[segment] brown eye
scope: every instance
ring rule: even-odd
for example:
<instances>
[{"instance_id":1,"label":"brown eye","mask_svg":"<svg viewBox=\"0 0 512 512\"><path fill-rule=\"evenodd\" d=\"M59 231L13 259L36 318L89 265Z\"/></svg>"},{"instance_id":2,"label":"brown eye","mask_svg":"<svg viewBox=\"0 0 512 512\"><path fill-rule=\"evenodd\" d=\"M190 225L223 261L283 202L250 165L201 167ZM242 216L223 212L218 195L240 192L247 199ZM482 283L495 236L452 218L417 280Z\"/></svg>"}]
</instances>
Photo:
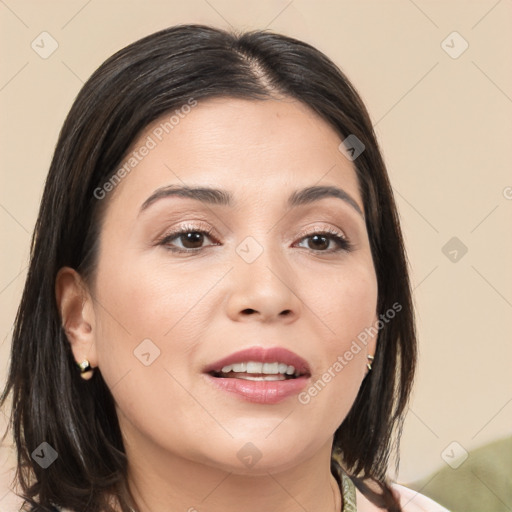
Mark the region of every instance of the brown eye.
<instances>
[{"instance_id":1,"label":"brown eye","mask_svg":"<svg viewBox=\"0 0 512 512\"><path fill-rule=\"evenodd\" d=\"M166 234L157 244L160 245L173 252L190 253L199 252L204 246L205 239L211 239L211 235L212 229L208 230L203 230L186 226L171 233Z\"/></svg>"},{"instance_id":2,"label":"brown eye","mask_svg":"<svg viewBox=\"0 0 512 512\"><path fill-rule=\"evenodd\" d=\"M329 245L329 238L321 235L315 235L311 237L308 237L310 241L309 248L316 250L327 249L328 249Z\"/></svg>"},{"instance_id":3,"label":"brown eye","mask_svg":"<svg viewBox=\"0 0 512 512\"><path fill-rule=\"evenodd\" d=\"M335 231L328 230L325 232L316 232L308 235L302 238L300 242L309 240L306 248L310 249L316 252L321 252L328 253L342 251L348 251L352 248L350 242L344 237ZM328 249L332 241L338 248Z\"/></svg>"},{"instance_id":4,"label":"brown eye","mask_svg":"<svg viewBox=\"0 0 512 512\"><path fill-rule=\"evenodd\" d=\"M204 241L204 234L201 232L188 232L180 234L177 238L182 241L182 245L187 249L199 249Z\"/></svg>"}]
</instances>

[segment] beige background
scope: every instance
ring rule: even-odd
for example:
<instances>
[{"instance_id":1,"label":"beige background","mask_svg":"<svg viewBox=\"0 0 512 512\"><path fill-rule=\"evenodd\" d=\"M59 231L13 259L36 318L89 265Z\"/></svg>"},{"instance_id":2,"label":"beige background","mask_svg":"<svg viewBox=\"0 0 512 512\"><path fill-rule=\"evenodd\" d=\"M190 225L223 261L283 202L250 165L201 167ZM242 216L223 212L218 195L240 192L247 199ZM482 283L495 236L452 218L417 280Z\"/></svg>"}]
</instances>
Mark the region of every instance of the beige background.
<instances>
[{"instance_id":1,"label":"beige background","mask_svg":"<svg viewBox=\"0 0 512 512\"><path fill-rule=\"evenodd\" d=\"M1 131L1 155L0 223L2 232L0 284L0 380L3 386L8 364L12 325L26 274L30 237L37 213L40 196L59 129L81 85L111 53L145 35L174 24L196 22L241 29L268 28L312 43L332 58L344 69L366 101L380 140L398 202L409 254L417 310L421 357L415 392L404 431L399 482L413 481L459 457L465 451L510 433L512 421L511 337L512 289L512 175L510 171L512 123L512 2L508 0L457 1L409 0L356 2L288 0L237 2L232 0L156 1L38 1L0 0L2 67L0 79ZM59 43L56 51L44 60L30 45L45 30ZM441 250L455 235L469 250L454 263ZM6 470L14 464L13 451L5 445L0 452L0 465ZM12 498L5 487L0 487L0 510L8 512ZM454 59L467 41L467 50Z\"/></svg>"}]
</instances>

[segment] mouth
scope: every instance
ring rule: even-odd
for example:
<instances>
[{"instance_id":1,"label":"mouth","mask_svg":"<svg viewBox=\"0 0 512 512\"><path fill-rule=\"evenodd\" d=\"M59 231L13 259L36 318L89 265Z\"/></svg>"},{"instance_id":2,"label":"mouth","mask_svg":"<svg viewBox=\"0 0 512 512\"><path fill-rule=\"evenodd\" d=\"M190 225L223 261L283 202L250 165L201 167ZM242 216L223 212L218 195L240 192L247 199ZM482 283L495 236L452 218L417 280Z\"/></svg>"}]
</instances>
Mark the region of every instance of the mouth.
<instances>
[{"instance_id":1,"label":"mouth","mask_svg":"<svg viewBox=\"0 0 512 512\"><path fill-rule=\"evenodd\" d=\"M253 347L235 353L207 366L204 371L210 381L216 388L233 393L247 401L269 404L274 404L292 395L299 393L305 386L311 374L308 363L298 355L284 348L273 348Z\"/></svg>"},{"instance_id":2,"label":"mouth","mask_svg":"<svg viewBox=\"0 0 512 512\"><path fill-rule=\"evenodd\" d=\"M300 370L296 370L294 366L281 362L276 361L269 363L264 363L256 361L247 361L224 366L218 371L211 371L210 375L217 378L235 378L256 381L277 381L294 379L301 376Z\"/></svg>"},{"instance_id":3,"label":"mouth","mask_svg":"<svg viewBox=\"0 0 512 512\"><path fill-rule=\"evenodd\" d=\"M239 378L247 380L284 380L297 378L303 376L310 376L310 368L308 362L304 359L290 350L279 347L266 348L259 346L255 346L234 353L215 362L207 366L203 371L217 378Z\"/></svg>"}]
</instances>

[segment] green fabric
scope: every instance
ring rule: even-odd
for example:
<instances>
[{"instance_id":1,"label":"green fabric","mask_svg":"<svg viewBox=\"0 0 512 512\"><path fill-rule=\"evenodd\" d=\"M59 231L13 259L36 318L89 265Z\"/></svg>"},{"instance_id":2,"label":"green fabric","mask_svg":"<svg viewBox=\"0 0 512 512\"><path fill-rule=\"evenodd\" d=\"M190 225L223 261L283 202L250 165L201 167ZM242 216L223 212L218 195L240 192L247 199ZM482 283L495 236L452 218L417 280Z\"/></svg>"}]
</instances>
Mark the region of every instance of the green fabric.
<instances>
[{"instance_id":1,"label":"green fabric","mask_svg":"<svg viewBox=\"0 0 512 512\"><path fill-rule=\"evenodd\" d=\"M346 472L341 471L342 492L343 504L342 512L357 512L356 501L356 492L355 487L352 481L345 473Z\"/></svg>"},{"instance_id":2,"label":"green fabric","mask_svg":"<svg viewBox=\"0 0 512 512\"><path fill-rule=\"evenodd\" d=\"M494 442L470 452L468 458L456 469L446 466L421 481L405 485L429 497L454 512L510 512L512 508L512 436Z\"/></svg>"}]
</instances>

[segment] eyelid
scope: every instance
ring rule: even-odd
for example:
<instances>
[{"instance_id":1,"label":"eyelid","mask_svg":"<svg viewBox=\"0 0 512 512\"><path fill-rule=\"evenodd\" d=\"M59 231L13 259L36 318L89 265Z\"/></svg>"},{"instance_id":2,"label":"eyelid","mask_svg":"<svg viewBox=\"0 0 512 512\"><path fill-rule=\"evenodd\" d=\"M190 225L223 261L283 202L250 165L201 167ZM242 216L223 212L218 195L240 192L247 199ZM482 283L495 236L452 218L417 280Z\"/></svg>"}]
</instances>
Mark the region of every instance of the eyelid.
<instances>
[{"instance_id":1,"label":"eyelid","mask_svg":"<svg viewBox=\"0 0 512 512\"><path fill-rule=\"evenodd\" d=\"M319 234L331 235L331 239L338 245L338 249L332 249L324 251L316 251L309 249L313 253L321 255L323 254L327 255L342 252L350 252L354 246L342 230L329 226L317 226L309 228L303 228L298 234L294 236L294 241L301 242L305 239L313 236ZM204 234L211 239L216 239L215 229L207 225L201 225L200 221L188 221L188 223L166 230L162 235L158 237L154 244L165 246L171 240L177 239L183 234L190 232L199 232ZM195 249L184 249L177 247L167 247L169 251L176 253L191 254L198 253L205 249L220 244L214 243L211 245Z\"/></svg>"},{"instance_id":2,"label":"eyelid","mask_svg":"<svg viewBox=\"0 0 512 512\"><path fill-rule=\"evenodd\" d=\"M327 233L335 234L347 240L349 240L345 233L341 230L337 228L330 226L326 227L324 226L320 227L316 226L311 228L305 228L298 233L297 237L301 238L306 236L310 236L316 233L324 233L329 232Z\"/></svg>"},{"instance_id":3,"label":"eyelid","mask_svg":"<svg viewBox=\"0 0 512 512\"><path fill-rule=\"evenodd\" d=\"M351 240L347 237L343 231L338 228L335 228L331 226L323 227L316 226L312 228L302 230L297 236L299 242L312 237L316 234L325 235L328 239L333 241L338 246L337 248L324 251L318 251L310 250L314 255L321 256L329 256L335 254L352 252L355 248L355 247Z\"/></svg>"},{"instance_id":4,"label":"eyelid","mask_svg":"<svg viewBox=\"0 0 512 512\"><path fill-rule=\"evenodd\" d=\"M193 221L198 223L196 224L185 224L168 230L158 237L158 240L162 240L169 237L188 231L205 231L210 236L215 236L215 229L206 225L201 225L199 221ZM323 227L316 226L312 228L304 228L294 237L301 239L306 236L310 236L317 233L326 233L335 234L347 240L349 239L342 230L328 226L329 227L321 226Z\"/></svg>"},{"instance_id":5,"label":"eyelid","mask_svg":"<svg viewBox=\"0 0 512 512\"><path fill-rule=\"evenodd\" d=\"M206 224L203 224L199 221L188 221L181 225L167 229L165 232L156 238L155 245L157 245L161 243L170 237L176 238L181 234L188 232L204 232L210 237L216 237L216 232L214 228Z\"/></svg>"}]
</instances>

